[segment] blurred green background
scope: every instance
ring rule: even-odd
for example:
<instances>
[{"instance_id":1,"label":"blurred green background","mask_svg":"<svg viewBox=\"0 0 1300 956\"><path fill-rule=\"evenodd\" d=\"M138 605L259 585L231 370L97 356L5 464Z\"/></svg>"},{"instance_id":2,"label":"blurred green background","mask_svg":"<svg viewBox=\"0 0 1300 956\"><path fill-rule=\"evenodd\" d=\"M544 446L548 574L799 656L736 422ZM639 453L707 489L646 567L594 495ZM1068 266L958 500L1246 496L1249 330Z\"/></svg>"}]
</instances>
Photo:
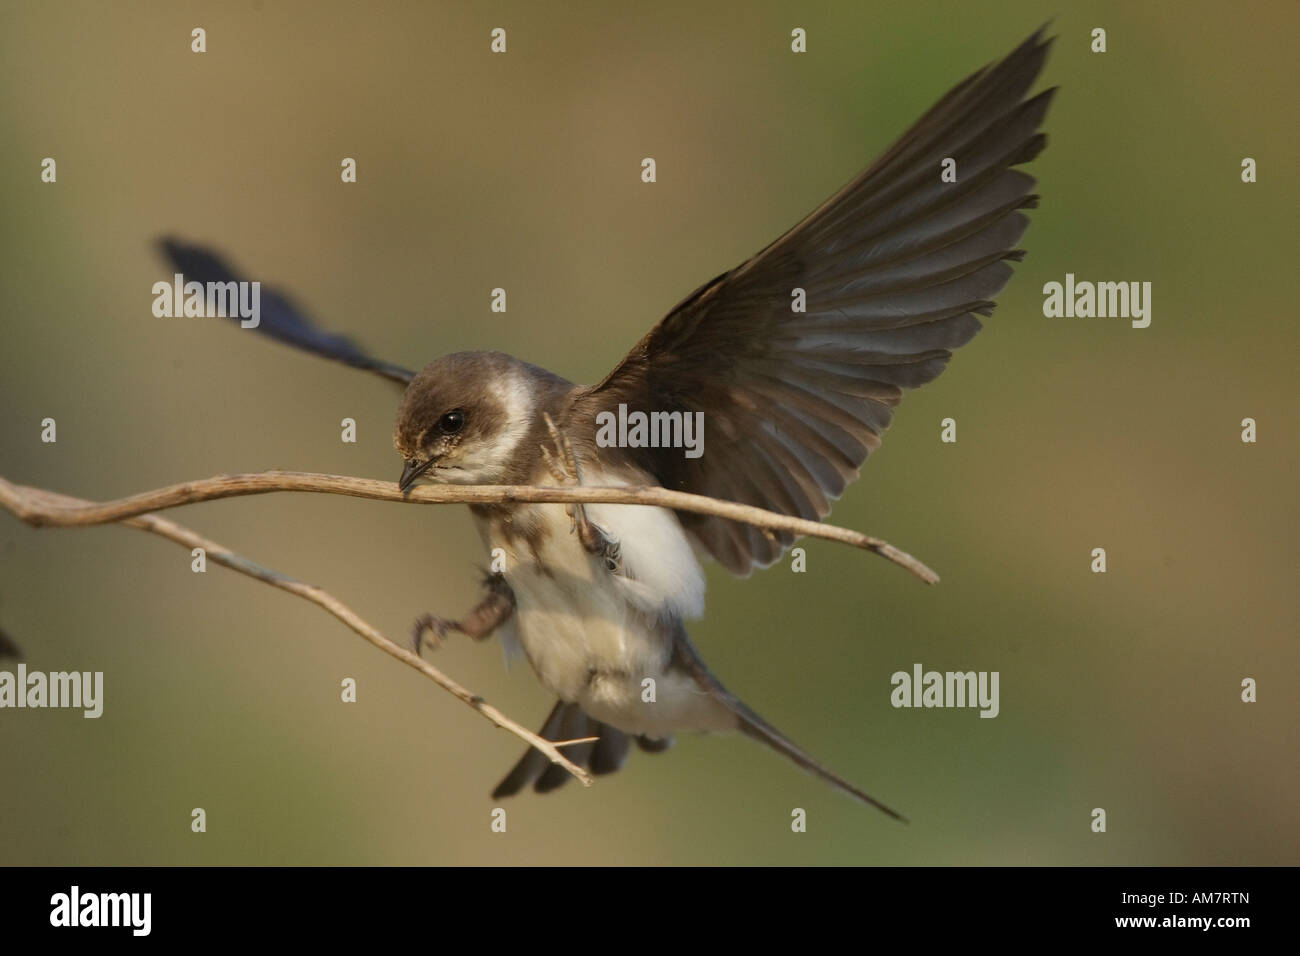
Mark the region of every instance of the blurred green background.
<instances>
[{"instance_id":1,"label":"blurred green background","mask_svg":"<svg viewBox=\"0 0 1300 956\"><path fill-rule=\"evenodd\" d=\"M982 334L935 384L914 394L832 520L885 537L929 562L944 578L931 589L879 559L824 542L807 543L808 573L777 567L745 582L709 567L709 616L692 628L699 649L729 687L831 766L913 819L906 827L862 808L743 738L692 737L593 786L508 801L508 833L491 833L489 792L522 745L309 604L214 566L197 576L184 549L129 529L34 530L0 514L0 619L36 669L105 671L105 716L94 722L68 711L0 711L0 863L1300 864L1295 394L1296 5L1283 3L655 3L651 4L5 3L0 8L1 475L97 500L221 472L286 468L396 479L390 429L398 395L378 380L291 351L215 320L154 319L150 285L171 275L150 245L163 232L215 245L251 276L290 290L323 323L410 367L459 348L501 348L581 382L598 379L682 294L758 250L854 175L944 91L1052 18L1057 41L1043 84L1059 85L1024 261ZM198 505L171 516L270 566L328 588L396 640L423 611L458 616L475 598L482 551L466 511L284 494ZM552 703L523 662L504 670L499 646L452 640L434 663L524 723L538 726ZM1001 715L892 709L888 675L912 666L1000 671ZM1153 323L1042 317L1042 283L1078 278L1153 282ZM509 53L489 55L489 29L507 28ZM359 703L339 703L339 680L358 679ZM359 183L339 183L342 157L358 159ZM657 158L659 183L639 182L641 157ZM1091 548L1107 548L1109 573L1089 573ZM360 423L356 446L338 441L343 416ZM1089 31L1107 28L1109 53L1089 52ZM1244 416L1259 420L1259 444L1239 441ZM794 26L808 30L809 53L788 52ZM1242 157L1258 159L1259 183L1240 182ZM938 442L945 416L958 419L958 444ZM192 27L207 28L208 53L189 52ZM808 833L790 832L791 807L809 811ZM1108 810L1108 833L1089 832L1091 808ZM1245 676L1259 680L1259 703L1239 702ZM39 182L43 157L57 158L58 184ZM488 311L495 286L508 289L509 312ZM208 810L208 833L189 832L194 806ZM58 444L38 440L45 416L58 420Z\"/></svg>"}]
</instances>

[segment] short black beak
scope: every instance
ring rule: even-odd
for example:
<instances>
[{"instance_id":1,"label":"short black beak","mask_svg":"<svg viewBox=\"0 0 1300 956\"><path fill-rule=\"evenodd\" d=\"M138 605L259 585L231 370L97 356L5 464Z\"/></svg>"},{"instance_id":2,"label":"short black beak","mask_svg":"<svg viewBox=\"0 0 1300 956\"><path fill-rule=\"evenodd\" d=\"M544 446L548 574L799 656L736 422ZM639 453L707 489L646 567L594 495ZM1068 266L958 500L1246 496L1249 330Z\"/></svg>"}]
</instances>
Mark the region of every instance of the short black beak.
<instances>
[{"instance_id":1,"label":"short black beak","mask_svg":"<svg viewBox=\"0 0 1300 956\"><path fill-rule=\"evenodd\" d=\"M436 459L432 457L423 463L415 459L405 459L404 468L398 483L399 490L405 493L414 483L423 474L433 465Z\"/></svg>"}]
</instances>

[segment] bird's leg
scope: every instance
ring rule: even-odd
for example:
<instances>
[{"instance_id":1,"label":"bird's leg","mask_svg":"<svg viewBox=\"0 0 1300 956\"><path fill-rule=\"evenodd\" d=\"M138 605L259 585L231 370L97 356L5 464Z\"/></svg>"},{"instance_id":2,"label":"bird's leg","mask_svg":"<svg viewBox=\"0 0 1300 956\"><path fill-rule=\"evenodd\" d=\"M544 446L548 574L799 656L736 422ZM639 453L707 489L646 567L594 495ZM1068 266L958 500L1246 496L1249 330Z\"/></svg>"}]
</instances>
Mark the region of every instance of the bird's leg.
<instances>
[{"instance_id":1,"label":"bird's leg","mask_svg":"<svg viewBox=\"0 0 1300 956\"><path fill-rule=\"evenodd\" d=\"M583 504L579 502L565 507L573 522L573 528L585 550L601 559L609 572L617 574L622 572L621 550L618 542L610 537L604 530L589 520ZM548 414L542 413L556 448L554 456L546 447L542 446L543 456L553 476L562 484L582 484L581 470L570 443Z\"/></svg>"},{"instance_id":2,"label":"bird's leg","mask_svg":"<svg viewBox=\"0 0 1300 956\"><path fill-rule=\"evenodd\" d=\"M425 631L432 633L431 643L436 650L452 631L457 631L477 641L485 639L511 616L515 609L515 600L512 590L501 575L488 573L484 582L488 592L483 600L458 621L449 620L429 614L417 618L412 628L412 642L414 651L418 655L422 653Z\"/></svg>"}]
</instances>

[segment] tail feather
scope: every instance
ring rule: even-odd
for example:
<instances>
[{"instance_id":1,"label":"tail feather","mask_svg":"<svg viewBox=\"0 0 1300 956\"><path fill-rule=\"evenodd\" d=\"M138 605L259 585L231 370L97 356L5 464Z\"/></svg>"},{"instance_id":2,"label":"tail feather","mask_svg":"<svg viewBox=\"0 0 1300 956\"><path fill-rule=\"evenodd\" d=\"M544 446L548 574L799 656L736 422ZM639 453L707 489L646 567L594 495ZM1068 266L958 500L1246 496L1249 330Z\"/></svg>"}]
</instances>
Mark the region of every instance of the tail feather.
<instances>
[{"instance_id":1,"label":"tail feather","mask_svg":"<svg viewBox=\"0 0 1300 956\"><path fill-rule=\"evenodd\" d=\"M594 741L565 748L565 757L596 775L614 773L625 763L633 738L618 729L591 718L576 704L557 701L539 732L539 736L552 741L597 737ZM531 784L536 793L547 793L565 784L572 775L531 746L492 792L493 798L512 796ZM634 738L640 749L647 752L661 752L671 745L672 738L657 740L641 736Z\"/></svg>"},{"instance_id":2,"label":"tail feather","mask_svg":"<svg viewBox=\"0 0 1300 956\"><path fill-rule=\"evenodd\" d=\"M536 780L550 764L549 758L535 748L529 747L507 776L499 783L492 793L493 798L513 795ZM568 706L562 701L557 701L539 732L539 736L551 741L563 739L559 732Z\"/></svg>"},{"instance_id":3,"label":"tail feather","mask_svg":"<svg viewBox=\"0 0 1300 956\"><path fill-rule=\"evenodd\" d=\"M801 767L838 789L904 823L908 822L906 817L863 791L839 776L799 747L739 700L729 695L728 704L739 717L741 732L753 739L763 742L787 757Z\"/></svg>"},{"instance_id":4,"label":"tail feather","mask_svg":"<svg viewBox=\"0 0 1300 956\"><path fill-rule=\"evenodd\" d=\"M627 734L602 726L602 733L590 752L589 768L593 774L601 775L614 772L622 767L628 754L630 741Z\"/></svg>"},{"instance_id":5,"label":"tail feather","mask_svg":"<svg viewBox=\"0 0 1300 956\"><path fill-rule=\"evenodd\" d=\"M594 735L590 724L594 724L579 707L571 705L564 708L560 729L559 740L574 740ZM570 774L561 764L549 763L545 770L534 783L534 790L538 793L547 793L559 788L570 778ZM572 745L564 749L565 756L578 766L585 767L589 761L593 746L591 742Z\"/></svg>"},{"instance_id":6,"label":"tail feather","mask_svg":"<svg viewBox=\"0 0 1300 956\"><path fill-rule=\"evenodd\" d=\"M706 667L691 643L684 627L679 626L674 637L673 666L684 670L707 692L735 715L738 729L745 735L763 743L785 756L797 765L837 789L897 820L907 822L906 817L842 778L810 755L727 690ZM575 703L557 701L539 732L539 736L552 741L597 737L597 740L565 747L566 758L597 775L617 771L625 761L634 738L640 750L653 753L662 752L672 745L672 738L657 739L640 736L635 737L590 717ZM537 793L546 793L558 788L570 779L570 774L531 746L492 792L493 798L511 796L531 785Z\"/></svg>"},{"instance_id":7,"label":"tail feather","mask_svg":"<svg viewBox=\"0 0 1300 956\"><path fill-rule=\"evenodd\" d=\"M738 729L747 736L766 744L804 769L841 791L901 822L908 822L906 817L842 778L810 755L727 690L706 667L691 643L684 627L680 627L676 635L675 652L675 663L688 671L699 684L735 714L738 720Z\"/></svg>"},{"instance_id":8,"label":"tail feather","mask_svg":"<svg viewBox=\"0 0 1300 956\"><path fill-rule=\"evenodd\" d=\"M652 753L661 753L667 750L673 746L675 738L671 736L660 738L654 738L643 735L636 737L636 742L638 746L643 752Z\"/></svg>"}]
</instances>

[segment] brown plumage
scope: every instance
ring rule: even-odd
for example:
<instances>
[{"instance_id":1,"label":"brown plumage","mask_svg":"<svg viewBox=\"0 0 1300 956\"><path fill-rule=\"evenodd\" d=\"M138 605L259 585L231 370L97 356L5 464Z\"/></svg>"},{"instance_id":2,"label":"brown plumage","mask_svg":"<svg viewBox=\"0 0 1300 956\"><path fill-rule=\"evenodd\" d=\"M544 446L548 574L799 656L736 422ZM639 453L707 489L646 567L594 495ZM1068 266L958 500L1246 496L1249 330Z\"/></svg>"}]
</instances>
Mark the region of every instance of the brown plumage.
<instances>
[{"instance_id":1,"label":"brown plumage","mask_svg":"<svg viewBox=\"0 0 1300 956\"><path fill-rule=\"evenodd\" d=\"M550 483L539 449L551 442L543 414L550 416L572 442L577 460L608 482L648 482L811 519L823 518L880 442L904 393L938 377L955 350L974 337L1023 253L1017 246L1037 201L1032 177L1015 168L1033 159L1047 142L1040 128L1055 90L1027 98L1051 45L1038 31L1000 62L977 72L951 90L869 168L753 258L696 289L655 326L599 385L579 387L548 371L496 352L459 353L435 361L418 374L371 358L347 339L321 332L281 294L264 292L261 331L282 341L407 385L393 438L406 463L401 482ZM587 520L583 505L572 509L578 547L556 506L497 505L473 509L486 543L510 551L515 564L476 610L457 623L427 617L423 624L483 638L498 627L519 627L522 646L540 679L560 697L540 733L550 739L598 738L566 749L568 757L600 774L621 767L634 739L643 750L663 750L677 729L738 729L867 804L898 815L823 766L729 693L703 665L682 624L703 606L703 577L684 543L687 536L738 576L778 560L793 538L710 516L632 508L604 512L607 529ZM708 454L688 458L678 448L598 448L596 417L621 405L641 411L702 413L708 422ZM564 784L567 774L530 749L493 793L504 797L530 785L541 793ZM211 252L167 240L163 249L191 279L230 281L234 274ZM651 672L669 696L658 711L646 711L636 700L637 679ZM956 182L939 175L945 158L956 160Z\"/></svg>"},{"instance_id":2,"label":"brown plumage","mask_svg":"<svg viewBox=\"0 0 1300 956\"><path fill-rule=\"evenodd\" d=\"M693 292L641 340L605 380L578 397L573 419L578 422L621 402L636 408L708 411L710 454L695 460L639 449L638 463L669 487L814 519L825 516L882 437L904 392L937 378L955 350L973 337L1023 252L1015 246L1029 223L1022 210L1037 206L1033 177L1012 168L1033 159L1047 143L1039 129L1055 90L1022 100L1041 70L1050 44L1038 31L1001 62L977 72L949 92L868 169L758 255ZM731 572L743 575L777 560L793 541L787 532L772 538L758 528L707 516L678 513L683 525ZM957 183L940 182L940 161L948 156L957 160ZM791 312L792 289L806 290L807 312Z\"/></svg>"}]
</instances>

